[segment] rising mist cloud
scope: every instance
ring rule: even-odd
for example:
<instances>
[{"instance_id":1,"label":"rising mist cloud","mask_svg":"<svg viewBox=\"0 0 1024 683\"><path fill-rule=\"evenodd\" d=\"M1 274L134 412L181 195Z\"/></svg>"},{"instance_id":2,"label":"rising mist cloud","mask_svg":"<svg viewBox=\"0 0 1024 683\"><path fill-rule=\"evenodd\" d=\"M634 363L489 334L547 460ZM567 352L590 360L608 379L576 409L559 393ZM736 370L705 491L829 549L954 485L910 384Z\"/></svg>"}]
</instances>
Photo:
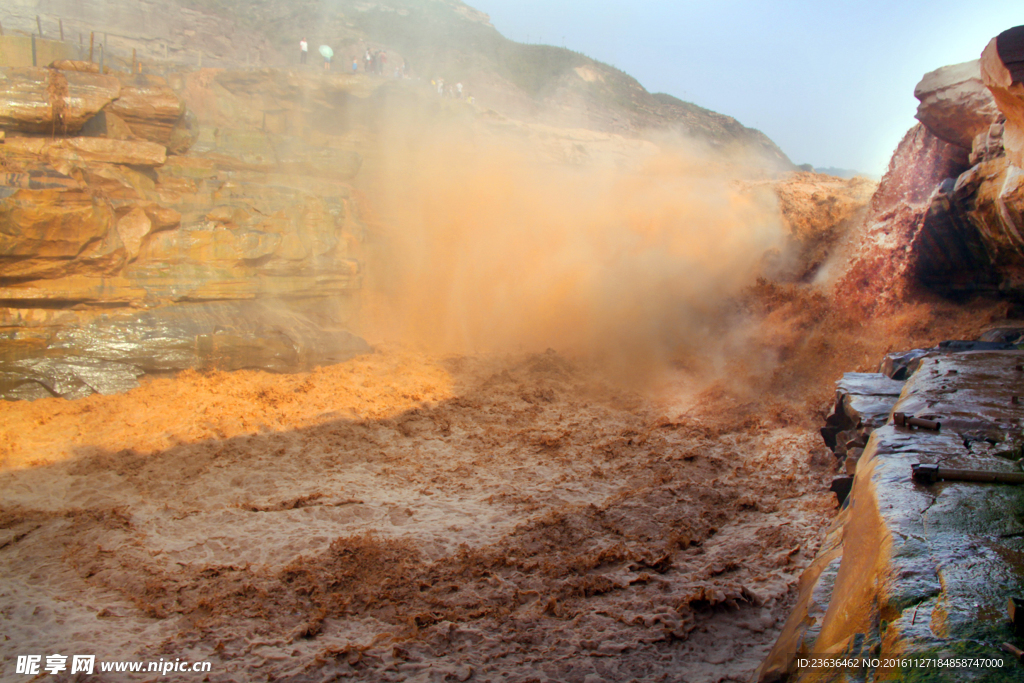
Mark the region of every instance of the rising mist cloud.
<instances>
[{"instance_id":1,"label":"rising mist cloud","mask_svg":"<svg viewBox=\"0 0 1024 683\"><path fill-rule=\"evenodd\" d=\"M432 351L460 353L547 349L588 354L622 367L661 362L696 346L715 345L721 308L757 277L765 253L782 247L784 233L771 189L738 182L753 172L742 163L682 141L659 141L658 145L580 131L590 141L572 142L572 132L532 131L521 126L502 133L468 123L427 125L417 122L414 134L387 135L380 161L380 188L373 197L385 224L383 242L368 265L373 293L367 323L369 333L421 344Z\"/></svg>"}]
</instances>

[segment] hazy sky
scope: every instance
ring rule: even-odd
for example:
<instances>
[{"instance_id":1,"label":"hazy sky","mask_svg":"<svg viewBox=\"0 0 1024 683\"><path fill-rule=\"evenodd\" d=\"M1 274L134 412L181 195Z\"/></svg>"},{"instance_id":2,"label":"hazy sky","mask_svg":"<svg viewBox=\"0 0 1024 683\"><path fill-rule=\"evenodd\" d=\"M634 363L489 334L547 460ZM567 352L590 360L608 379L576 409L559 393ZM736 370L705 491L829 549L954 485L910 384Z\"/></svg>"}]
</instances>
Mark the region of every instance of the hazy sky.
<instances>
[{"instance_id":1,"label":"hazy sky","mask_svg":"<svg viewBox=\"0 0 1024 683\"><path fill-rule=\"evenodd\" d=\"M843 167L881 175L902 135L913 125L917 103L912 90L923 74L940 66L976 59L990 39L1001 31L1024 23L1024 0L774 0L721 0L717 2L684 0L623 1L617 0L465 0L468 4L490 15L493 24L505 36L521 42L541 42L573 49L629 73L651 92L664 92L732 117L769 135L796 164Z\"/></svg>"}]
</instances>

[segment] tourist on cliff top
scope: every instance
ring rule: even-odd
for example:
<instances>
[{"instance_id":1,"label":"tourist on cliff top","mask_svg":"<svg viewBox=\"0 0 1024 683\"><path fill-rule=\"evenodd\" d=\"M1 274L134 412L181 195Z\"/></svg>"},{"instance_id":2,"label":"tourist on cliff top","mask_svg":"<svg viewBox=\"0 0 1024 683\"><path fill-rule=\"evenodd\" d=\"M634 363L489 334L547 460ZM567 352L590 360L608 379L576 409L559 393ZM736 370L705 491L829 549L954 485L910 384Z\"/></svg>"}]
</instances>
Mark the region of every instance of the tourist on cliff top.
<instances>
[{"instance_id":1,"label":"tourist on cliff top","mask_svg":"<svg viewBox=\"0 0 1024 683\"><path fill-rule=\"evenodd\" d=\"M371 72L372 62L372 57L369 48L367 48L364 55L364 70L367 74Z\"/></svg>"},{"instance_id":2,"label":"tourist on cliff top","mask_svg":"<svg viewBox=\"0 0 1024 683\"><path fill-rule=\"evenodd\" d=\"M382 50L379 57L378 70L378 74L383 75L385 74L386 70L387 55L386 50Z\"/></svg>"},{"instance_id":3,"label":"tourist on cliff top","mask_svg":"<svg viewBox=\"0 0 1024 683\"><path fill-rule=\"evenodd\" d=\"M300 41L300 64L306 64L308 56L308 44L304 36Z\"/></svg>"},{"instance_id":4,"label":"tourist on cliff top","mask_svg":"<svg viewBox=\"0 0 1024 683\"><path fill-rule=\"evenodd\" d=\"M319 53L323 56L324 60L324 70L330 70L331 61L334 55L333 49L326 45L321 45L319 48Z\"/></svg>"},{"instance_id":5,"label":"tourist on cliff top","mask_svg":"<svg viewBox=\"0 0 1024 683\"><path fill-rule=\"evenodd\" d=\"M358 71L358 61L357 59L353 59L352 64L352 72L355 73Z\"/></svg>"}]
</instances>

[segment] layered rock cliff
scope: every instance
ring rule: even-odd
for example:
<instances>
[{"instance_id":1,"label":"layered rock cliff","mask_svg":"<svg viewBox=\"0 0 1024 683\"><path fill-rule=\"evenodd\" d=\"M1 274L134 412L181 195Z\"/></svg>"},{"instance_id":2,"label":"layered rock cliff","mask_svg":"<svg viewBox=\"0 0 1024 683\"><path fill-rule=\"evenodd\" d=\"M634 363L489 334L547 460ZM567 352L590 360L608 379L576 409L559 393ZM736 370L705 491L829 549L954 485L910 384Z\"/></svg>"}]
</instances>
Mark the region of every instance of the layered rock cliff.
<instances>
[{"instance_id":1,"label":"layered rock cliff","mask_svg":"<svg viewBox=\"0 0 1024 683\"><path fill-rule=\"evenodd\" d=\"M270 134L263 109L282 117L287 108L281 104L246 108L247 116L238 116L232 97L219 94L254 78L253 73L204 72L174 77L175 91L163 77L118 73L107 75L67 69L89 67L72 63L59 68L8 68L0 71L5 135L0 193L0 321L6 336L2 366L3 396L19 398L118 391L134 385L138 374L196 367L295 369L339 360L368 347L345 330L362 277L358 254L364 231L348 181L359 171L360 154L331 142L335 135L313 140ZM302 90L313 98L346 96L348 87L328 78L255 75L268 88ZM233 128L215 127L227 117L235 123ZM196 100L187 110L186 96Z\"/></svg>"}]
</instances>

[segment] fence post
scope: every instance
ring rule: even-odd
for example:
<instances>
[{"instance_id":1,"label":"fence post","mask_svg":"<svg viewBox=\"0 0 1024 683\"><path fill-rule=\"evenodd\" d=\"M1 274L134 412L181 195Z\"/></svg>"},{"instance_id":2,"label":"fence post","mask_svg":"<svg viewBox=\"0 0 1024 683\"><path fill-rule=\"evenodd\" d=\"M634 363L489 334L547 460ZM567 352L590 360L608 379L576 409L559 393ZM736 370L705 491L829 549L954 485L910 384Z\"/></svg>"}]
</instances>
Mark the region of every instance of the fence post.
<instances>
[{"instance_id":1,"label":"fence post","mask_svg":"<svg viewBox=\"0 0 1024 683\"><path fill-rule=\"evenodd\" d=\"M132 55L132 66L131 70L133 74L137 72L137 63L136 50L137 49L133 48Z\"/></svg>"},{"instance_id":2,"label":"fence post","mask_svg":"<svg viewBox=\"0 0 1024 683\"><path fill-rule=\"evenodd\" d=\"M94 44L95 32L90 32L90 42L89 57L89 61L91 64L94 60Z\"/></svg>"},{"instance_id":3,"label":"fence post","mask_svg":"<svg viewBox=\"0 0 1024 683\"><path fill-rule=\"evenodd\" d=\"M37 66L37 56L36 35L33 33L31 37L31 41L32 63L33 67Z\"/></svg>"},{"instance_id":4,"label":"fence post","mask_svg":"<svg viewBox=\"0 0 1024 683\"><path fill-rule=\"evenodd\" d=\"M3 28L2 26L2 22L0 22L0 37L4 36Z\"/></svg>"},{"instance_id":5,"label":"fence post","mask_svg":"<svg viewBox=\"0 0 1024 683\"><path fill-rule=\"evenodd\" d=\"M59 20L59 26L60 38L61 42L64 42L65 38L64 37L62 18L60 19Z\"/></svg>"},{"instance_id":6,"label":"fence post","mask_svg":"<svg viewBox=\"0 0 1024 683\"><path fill-rule=\"evenodd\" d=\"M103 74L104 72L104 59L105 51L102 44L99 46L100 62L100 73Z\"/></svg>"},{"instance_id":7,"label":"fence post","mask_svg":"<svg viewBox=\"0 0 1024 683\"><path fill-rule=\"evenodd\" d=\"M38 31L40 38L44 38L43 33L41 27L41 23L39 15L36 15L37 25Z\"/></svg>"}]
</instances>

